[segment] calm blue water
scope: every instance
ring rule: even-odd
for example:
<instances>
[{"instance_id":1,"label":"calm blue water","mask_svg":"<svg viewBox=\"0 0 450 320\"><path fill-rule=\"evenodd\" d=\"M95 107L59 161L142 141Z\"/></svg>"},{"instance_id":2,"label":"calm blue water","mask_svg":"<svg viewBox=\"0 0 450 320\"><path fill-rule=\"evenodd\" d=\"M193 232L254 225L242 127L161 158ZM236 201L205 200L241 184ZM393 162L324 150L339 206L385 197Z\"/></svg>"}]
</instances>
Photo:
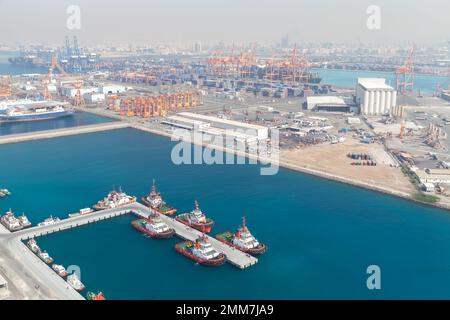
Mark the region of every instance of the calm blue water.
<instances>
[{"instance_id":1,"label":"calm blue water","mask_svg":"<svg viewBox=\"0 0 450 320\"><path fill-rule=\"evenodd\" d=\"M236 228L242 215L246 216L250 228L259 239L267 243L269 250L254 267L242 271L228 264L218 268L201 267L174 251L173 247L178 240L152 240L144 237L130 227L131 217L124 217L48 236L39 240L40 245L49 251L56 261L65 265L75 264L81 267L83 280L90 290L103 290L109 299L211 298L250 299L283 298L288 299L345 298L450 298L450 213L365 190L282 169L276 176L260 176L258 165L194 165L174 166L170 161L171 142L164 138L129 129L0 146L0 184L15 193L10 198L0 199L1 212L11 207L18 213L25 212L35 224L51 214L62 217L83 207L91 205L101 198L115 185L121 185L126 192L139 196L149 192L152 177L157 179L158 187L168 201L183 211L191 210L195 199L199 200L202 209L216 221L213 232ZM366 289L366 267L372 264L380 265L382 272L382 291L374 292Z\"/></svg>"},{"instance_id":2,"label":"calm blue water","mask_svg":"<svg viewBox=\"0 0 450 320\"><path fill-rule=\"evenodd\" d=\"M71 116L54 119L35 121L28 122L6 123L0 123L0 136L3 135L15 134L29 132L65 128L84 125L103 123L107 122L114 121L113 119L99 116L93 114L82 112L77 112Z\"/></svg>"},{"instance_id":3,"label":"calm blue water","mask_svg":"<svg viewBox=\"0 0 450 320\"><path fill-rule=\"evenodd\" d=\"M322 83L327 84L331 84L340 87L349 87L354 88L358 77L377 77L386 78L388 84L395 87L395 75L392 73L357 71L322 69L313 69L323 77ZM435 91L437 83L444 89L450 85L450 78L448 77L425 75L416 74L414 78L415 84L415 91L419 90L423 93L431 93Z\"/></svg>"}]
</instances>

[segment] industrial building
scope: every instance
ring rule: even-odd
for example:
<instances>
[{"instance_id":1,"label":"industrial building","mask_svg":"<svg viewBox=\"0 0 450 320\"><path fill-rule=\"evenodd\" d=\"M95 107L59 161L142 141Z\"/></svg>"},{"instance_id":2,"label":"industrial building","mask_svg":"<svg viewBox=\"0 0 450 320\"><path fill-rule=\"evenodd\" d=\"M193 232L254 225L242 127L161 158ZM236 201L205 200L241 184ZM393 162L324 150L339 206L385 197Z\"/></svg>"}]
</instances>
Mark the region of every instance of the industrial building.
<instances>
[{"instance_id":1,"label":"industrial building","mask_svg":"<svg viewBox=\"0 0 450 320\"><path fill-rule=\"evenodd\" d=\"M202 121L196 120L191 119L178 116L169 116L171 117L167 117L161 122L175 127L191 130L202 130L206 129L210 127L210 123Z\"/></svg>"},{"instance_id":2,"label":"industrial building","mask_svg":"<svg viewBox=\"0 0 450 320\"><path fill-rule=\"evenodd\" d=\"M268 127L236 121L210 116L188 112L181 112L177 115L183 117L206 122L210 123L214 127L222 129L239 130L247 134L255 136L259 140L263 140L268 138Z\"/></svg>"},{"instance_id":3,"label":"industrial building","mask_svg":"<svg viewBox=\"0 0 450 320\"><path fill-rule=\"evenodd\" d=\"M117 94L121 93L126 92L126 87L119 85L106 85L106 84L100 86L98 92L105 94Z\"/></svg>"},{"instance_id":4,"label":"industrial building","mask_svg":"<svg viewBox=\"0 0 450 320\"><path fill-rule=\"evenodd\" d=\"M102 93L90 92L83 95L84 99L87 104L91 104L98 103L105 101L105 94Z\"/></svg>"},{"instance_id":5,"label":"industrial building","mask_svg":"<svg viewBox=\"0 0 450 320\"><path fill-rule=\"evenodd\" d=\"M357 110L356 106L350 102L344 100L344 98L335 96L308 96L304 105L303 104L304 109L315 111L339 112L352 112Z\"/></svg>"},{"instance_id":6,"label":"industrial building","mask_svg":"<svg viewBox=\"0 0 450 320\"><path fill-rule=\"evenodd\" d=\"M356 102L360 107L360 113L364 115L381 115L390 113L391 108L395 107L397 103L397 91L392 87L386 84L386 80L383 78L358 78L356 88Z\"/></svg>"}]
</instances>

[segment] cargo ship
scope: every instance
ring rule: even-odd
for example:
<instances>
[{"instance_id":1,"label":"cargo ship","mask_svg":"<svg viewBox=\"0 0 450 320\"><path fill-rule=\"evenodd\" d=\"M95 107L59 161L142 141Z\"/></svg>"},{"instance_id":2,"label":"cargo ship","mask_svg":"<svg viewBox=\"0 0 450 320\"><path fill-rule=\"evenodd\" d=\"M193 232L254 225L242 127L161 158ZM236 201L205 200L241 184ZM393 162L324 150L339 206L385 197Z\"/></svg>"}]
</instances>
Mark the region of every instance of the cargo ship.
<instances>
[{"instance_id":1,"label":"cargo ship","mask_svg":"<svg viewBox=\"0 0 450 320\"><path fill-rule=\"evenodd\" d=\"M251 234L246 225L245 217L242 218L242 224L234 234L230 231L223 232L216 235L216 239L238 249L244 252L254 255L262 254L266 252L266 245L261 243Z\"/></svg>"},{"instance_id":2,"label":"cargo ship","mask_svg":"<svg viewBox=\"0 0 450 320\"><path fill-rule=\"evenodd\" d=\"M53 263L52 268L59 276L63 278L67 276L68 274L65 268L64 267L64 266L56 264L54 264Z\"/></svg>"},{"instance_id":3,"label":"cargo ship","mask_svg":"<svg viewBox=\"0 0 450 320\"><path fill-rule=\"evenodd\" d=\"M195 209L189 213L179 214L175 219L180 222L184 224L192 227L202 232L206 233L210 232L214 223L212 219L206 217L204 213L200 210L197 199L195 202Z\"/></svg>"},{"instance_id":4,"label":"cargo ship","mask_svg":"<svg viewBox=\"0 0 450 320\"><path fill-rule=\"evenodd\" d=\"M36 241L33 239L31 239L27 242L27 246L33 253L37 254L42 251L41 250L39 246L38 246Z\"/></svg>"},{"instance_id":5,"label":"cargo ship","mask_svg":"<svg viewBox=\"0 0 450 320\"><path fill-rule=\"evenodd\" d=\"M163 200L161 195L156 189L155 179L153 179L152 189L151 190L150 194L145 197L142 197L141 200L150 208L158 213L166 215L172 215L176 213L177 211L176 209L170 206Z\"/></svg>"},{"instance_id":6,"label":"cargo ship","mask_svg":"<svg viewBox=\"0 0 450 320\"><path fill-rule=\"evenodd\" d=\"M52 264L54 260L53 259L46 251L41 251L37 253L38 257L42 260L47 264Z\"/></svg>"},{"instance_id":7,"label":"cargo ship","mask_svg":"<svg viewBox=\"0 0 450 320\"><path fill-rule=\"evenodd\" d=\"M106 300L106 299L103 294L104 293L100 292L97 294L96 294L93 292L87 292L86 296L87 300Z\"/></svg>"},{"instance_id":8,"label":"cargo ship","mask_svg":"<svg viewBox=\"0 0 450 320\"><path fill-rule=\"evenodd\" d=\"M0 222L11 232L16 231L23 229L23 227L18 218L16 218L14 214L10 208L9 210L5 215L0 218Z\"/></svg>"},{"instance_id":9,"label":"cargo ship","mask_svg":"<svg viewBox=\"0 0 450 320\"><path fill-rule=\"evenodd\" d=\"M178 252L202 265L213 266L218 266L222 265L226 262L226 258L225 254L219 252L214 249L212 245L208 242L207 237L203 235L194 242L190 241L185 241L176 245L175 248Z\"/></svg>"},{"instance_id":10,"label":"cargo ship","mask_svg":"<svg viewBox=\"0 0 450 320\"><path fill-rule=\"evenodd\" d=\"M131 204L136 202L136 197L127 195L126 193L122 192L121 188L119 188L119 191L114 191L116 190L111 191L104 199L99 201L99 202L92 207L97 211L101 210L110 209L126 205Z\"/></svg>"},{"instance_id":11,"label":"cargo ship","mask_svg":"<svg viewBox=\"0 0 450 320\"><path fill-rule=\"evenodd\" d=\"M175 230L171 228L165 223L163 222L158 213L154 213L149 215L148 219L142 219L136 220L131 223L134 228L143 233L153 238L170 238L175 234Z\"/></svg>"},{"instance_id":12,"label":"cargo ship","mask_svg":"<svg viewBox=\"0 0 450 320\"><path fill-rule=\"evenodd\" d=\"M22 122L42 120L46 120L69 116L74 115L74 110L65 107L65 106L57 104L58 105L47 105L36 107L26 107L20 106L8 108L5 113L0 113L0 123L13 122Z\"/></svg>"},{"instance_id":13,"label":"cargo ship","mask_svg":"<svg viewBox=\"0 0 450 320\"><path fill-rule=\"evenodd\" d=\"M72 275L68 275L67 278L66 282L73 288L77 291L80 292L84 290L85 288L84 284L82 283L76 275L77 274L70 274Z\"/></svg>"}]
</instances>

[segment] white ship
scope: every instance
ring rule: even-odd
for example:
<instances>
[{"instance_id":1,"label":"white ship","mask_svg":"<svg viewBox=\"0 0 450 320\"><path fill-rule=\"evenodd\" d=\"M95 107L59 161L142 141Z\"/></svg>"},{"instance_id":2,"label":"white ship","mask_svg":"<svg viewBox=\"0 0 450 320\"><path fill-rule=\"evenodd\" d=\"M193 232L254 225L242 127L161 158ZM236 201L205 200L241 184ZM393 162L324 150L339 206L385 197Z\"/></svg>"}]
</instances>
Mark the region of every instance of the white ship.
<instances>
[{"instance_id":1,"label":"white ship","mask_svg":"<svg viewBox=\"0 0 450 320\"><path fill-rule=\"evenodd\" d=\"M58 275L62 277L66 277L68 274L65 268L64 267L64 266L56 264L54 264L53 263L52 268Z\"/></svg>"},{"instance_id":2,"label":"white ship","mask_svg":"<svg viewBox=\"0 0 450 320\"><path fill-rule=\"evenodd\" d=\"M32 226L32 225L28 218L23 214L18 218L19 222L23 228L27 228Z\"/></svg>"},{"instance_id":3,"label":"white ship","mask_svg":"<svg viewBox=\"0 0 450 320\"><path fill-rule=\"evenodd\" d=\"M127 195L126 193L122 192L121 188L119 188L119 191L114 191L116 190L111 191L103 200L101 200L96 204L92 207L96 210L99 210L110 209L122 206L136 202L136 197Z\"/></svg>"},{"instance_id":4,"label":"white ship","mask_svg":"<svg viewBox=\"0 0 450 320\"><path fill-rule=\"evenodd\" d=\"M46 251L41 251L38 253L38 257L46 263L49 264L53 263L54 260L53 259Z\"/></svg>"},{"instance_id":5,"label":"white ship","mask_svg":"<svg viewBox=\"0 0 450 320\"><path fill-rule=\"evenodd\" d=\"M41 251L40 247L38 246L36 241L34 239L30 239L27 243L27 245L33 253L37 254L38 253Z\"/></svg>"},{"instance_id":6,"label":"white ship","mask_svg":"<svg viewBox=\"0 0 450 320\"><path fill-rule=\"evenodd\" d=\"M84 290L85 288L84 284L81 282L75 274L70 274L72 275L67 276L67 280L66 280L69 285L76 290L79 291L79 292Z\"/></svg>"},{"instance_id":7,"label":"white ship","mask_svg":"<svg viewBox=\"0 0 450 320\"><path fill-rule=\"evenodd\" d=\"M5 214L5 215L0 218L1 223L10 231L16 231L22 229L23 227L20 222L19 219L17 219L11 209Z\"/></svg>"},{"instance_id":8,"label":"white ship","mask_svg":"<svg viewBox=\"0 0 450 320\"><path fill-rule=\"evenodd\" d=\"M50 217L46 219L42 222L38 223L38 226L47 226L55 224L55 223L60 221L60 219L58 217L54 218L51 216Z\"/></svg>"}]
</instances>

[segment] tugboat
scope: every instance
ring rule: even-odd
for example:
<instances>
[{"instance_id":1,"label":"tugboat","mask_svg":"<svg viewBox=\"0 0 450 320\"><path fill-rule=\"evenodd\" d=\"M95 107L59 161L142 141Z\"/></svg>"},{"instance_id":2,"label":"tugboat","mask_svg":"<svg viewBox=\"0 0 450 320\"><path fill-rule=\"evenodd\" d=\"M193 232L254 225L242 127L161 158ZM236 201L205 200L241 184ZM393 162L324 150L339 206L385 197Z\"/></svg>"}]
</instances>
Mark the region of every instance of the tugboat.
<instances>
[{"instance_id":1,"label":"tugboat","mask_svg":"<svg viewBox=\"0 0 450 320\"><path fill-rule=\"evenodd\" d=\"M177 211L175 208L168 205L166 203L162 198L161 195L156 189L155 179L153 179L152 189L151 190L150 194L145 197L140 198L145 204L156 212L160 214L168 215L172 215L176 213Z\"/></svg>"},{"instance_id":2,"label":"tugboat","mask_svg":"<svg viewBox=\"0 0 450 320\"><path fill-rule=\"evenodd\" d=\"M45 251L41 251L38 253L38 257L42 260L47 264L52 264L54 260L53 259L53 258L49 256L49 254Z\"/></svg>"},{"instance_id":3,"label":"tugboat","mask_svg":"<svg viewBox=\"0 0 450 320\"><path fill-rule=\"evenodd\" d=\"M2 216L0 220L3 225L11 232L23 229L23 227L20 222L19 219L17 219L11 209L9 209L9 211L5 214L7 215Z\"/></svg>"},{"instance_id":4,"label":"tugboat","mask_svg":"<svg viewBox=\"0 0 450 320\"><path fill-rule=\"evenodd\" d=\"M92 292L87 292L86 296L87 298L87 300L106 300L106 299L103 294L104 293L100 292L97 294L96 294Z\"/></svg>"},{"instance_id":5,"label":"tugboat","mask_svg":"<svg viewBox=\"0 0 450 320\"><path fill-rule=\"evenodd\" d=\"M41 250L39 246L38 246L36 241L34 239L30 239L27 243L28 248L34 253L37 254L42 251Z\"/></svg>"},{"instance_id":6,"label":"tugboat","mask_svg":"<svg viewBox=\"0 0 450 320\"><path fill-rule=\"evenodd\" d=\"M38 226L47 226L55 224L55 223L60 221L60 219L58 217L54 218L52 217L54 216L50 216L50 217L46 219L42 222L38 223Z\"/></svg>"},{"instance_id":7,"label":"tugboat","mask_svg":"<svg viewBox=\"0 0 450 320\"><path fill-rule=\"evenodd\" d=\"M180 222L184 224L192 227L204 233L207 233L211 231L212 226L215 222L211 219L206 217L200 209L197 200L195 202L195 209L189 213L185 213L177 216L175 219Z\"/></svg>"},{"instance_id":8,"label":"tugboat","mask_svg":"<svg viewBox=\"0 0 450 320\"><path fill-rule=\"evenodd\" d=\"M85 288L84 284L80 281L76 275L77 274L72 274L67 276L67 280L66 280L69 285L77 291L80 292L84 290Z\"/></svg>"},{"instance_id":9,"label":"tugboat","mask_svg":"<svg viewBox=\"0 0 450 320\"><path fill-rule=\"evenodd\" d=\"M97 201L99 202L92 207L97 211L101 210L110 209L130 204L136 202L136 197L127 195L119 188L119 191L114 191L116 190L111 191L103 200Z\"/></svg>"},{"instance_id":10,"label":"tugboat","mask_svg":"<svg viewBox=\"0 0 450 320\"><path fill-rule=\"evenodd\" d=\"M28 218L23 213L18 219L20 224L22 227L23 228L27 228L32 226L32 225Z\"/></svg>"},{"instance_id":11,"label":"tugboat","mask_svg":"<svg viewBox=\"0 0 450 320\"><path fill-rule=\"evenodd\" d=\"M148 219L142 219L136 220L131 223L134 228L143 233L153 238L170 238L175 234L175 230L171 228L165 223L163 222L158 213L154 213L149 215Z\"/></svg>"},{"instance_id":12,"label":"tugboat","mask_svg":"<svg viewBox=\"0 0 450 320\"><path fill-rule=\"evenodd\" d=\"M54 264L53 263L52 268L59 276L63 278L67 276L68 274L65 268L64 267L64 266L56 264Z\"/></svg>"},{"instance_id":13,"label":"tugboat","mask_svg":"<svg viewBox=\"0 0 450 320\"><path fill-rule=\"evenodd\" d=\"M200 264L210 266L218 266L223 265L226 261L226 256L222 253L217 252L207 240L206 236L203 235L194 242L190 241L185 241L176 245L175 248L178 252L195 261Z\"/></svg>"},{"instance_id":14,"label":"tugboat","mask_svg":"<svg viewBox=\"0 0 450 320\"><path fill-rule=\"evenodd\" d=\"M230 231L223 232L216 235L216 239L227 244L236 248L244 252L254 255L262 254L266 252L266 245L258 242L258 240L251 234L246 225L245 216L242 219L242 226L240 226L235 234Z\"/></svg>"}]
</instances>

